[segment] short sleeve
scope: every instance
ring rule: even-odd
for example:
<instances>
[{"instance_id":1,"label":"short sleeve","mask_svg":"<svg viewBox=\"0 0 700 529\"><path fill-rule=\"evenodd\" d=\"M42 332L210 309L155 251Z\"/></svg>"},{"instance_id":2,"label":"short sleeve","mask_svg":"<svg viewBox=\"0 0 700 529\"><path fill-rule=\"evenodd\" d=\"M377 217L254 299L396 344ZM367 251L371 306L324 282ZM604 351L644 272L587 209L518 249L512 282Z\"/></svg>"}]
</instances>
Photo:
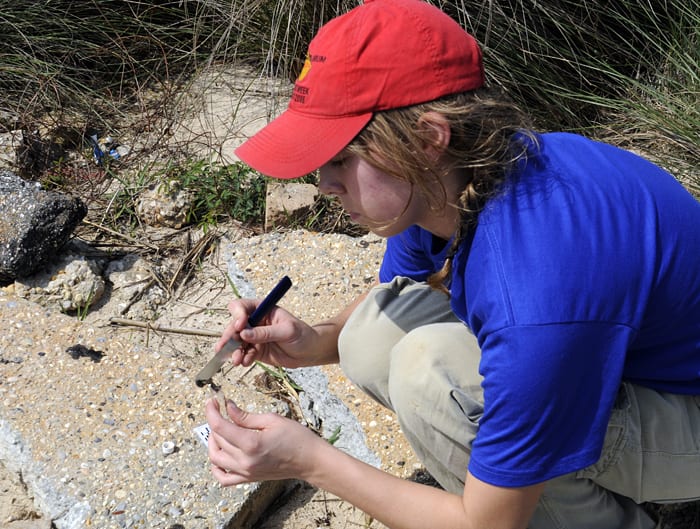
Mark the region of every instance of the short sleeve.
<instances>
[{"instance_id":1,"label":"short sleeve","mask_svg":"<svg viewBox=\"0 0 700 529\"><path fill-rule=\"evenodd\" d=\"M424 281L433 273L438 270L444 260L444 249L434 254L431 250L432 236L417 226L412 226L400 234L388 238L386 249L379 274L380 281L387 282L398 276L407 277L417 281Z\"/></svg>"}]
</instances>

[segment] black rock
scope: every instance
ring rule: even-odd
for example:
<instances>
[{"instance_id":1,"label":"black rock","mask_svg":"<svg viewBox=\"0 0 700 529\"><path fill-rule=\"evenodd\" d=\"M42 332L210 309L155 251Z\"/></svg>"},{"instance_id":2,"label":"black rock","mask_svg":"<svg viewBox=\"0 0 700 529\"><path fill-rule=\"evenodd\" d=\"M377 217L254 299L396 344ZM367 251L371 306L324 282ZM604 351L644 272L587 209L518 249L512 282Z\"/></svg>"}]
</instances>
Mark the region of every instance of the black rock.
<instances>
[{"instance_id":1,"label":"black rock","mask_svg":"<svg viewBox=\"0 0 700 529\"><path fill-rule=\"evenodd\" d=\"M0 284L7 284L18 278L29 276L40 270L69 240L75 227L80 223L87 213L87 207L80 199L57 192L43 190L38 183L25 181L9 170L0 170Z\"/></svg>"}]
</instances>

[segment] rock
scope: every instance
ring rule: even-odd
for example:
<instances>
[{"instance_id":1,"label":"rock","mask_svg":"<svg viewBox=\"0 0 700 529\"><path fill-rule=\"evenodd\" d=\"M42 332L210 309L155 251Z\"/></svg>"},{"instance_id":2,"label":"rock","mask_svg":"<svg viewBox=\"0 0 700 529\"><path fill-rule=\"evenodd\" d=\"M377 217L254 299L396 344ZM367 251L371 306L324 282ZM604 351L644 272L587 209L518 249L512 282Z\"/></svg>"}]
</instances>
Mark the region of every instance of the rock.
<instances>
[{"instance_id":1,"label":"rock","mask_svg":"<svg viewBox=\"0 0 700 529\"><path fill-rule=\"evenodd\" d=\"M23 143L23 134L22 130L14 130L0 134L0 164L9 167L15 167L17 164L17 151Z\"/></svg>"},{"instance_id":2,"label":"rock","mask_svg":"<svg viewBox=\"0 0 700 529\"><path fill-rule=\"evenodd\" d=\"M49 261L67 242L75 228L87 213L87 206L79 199L56 192L42 190L39 184L26 181L9 170L0 170L0 284L6 284L18 278L29 276L44 267Z\"/></svg>"},{"instance_id":3,"label":"rock","mask_svg":"<svg viewBox=\"0 0 700 529\"><path fill-rule=\"evenodd\" d=\"M120 316L128 315L133 318L150 320L156 317L159 309L168 300L168 294L157 283L147 261L138 255L130 254L118 260L112 261L107 265L104 275L112 286L111 290L110 303L113 313Z\"/></svg>"},{"instance_id":4,"label":"rock","mask_svg":"<svg viewBox=\"0 0 700 529\"><path fill-rule=\"evenodd\" d=\"M65 313L79 313L86 316L93 310L107 310L115 315L148 320L155 318L159 310L168 299L168 295L154 279L146 260L136 254L129 254L120 259L107 262L102 258L91 259L73 252L81 250L77 245L71 244L66 247L69 252L40 272L28 277L17 279L14 284L14 293L18 296L48 308L53 308Z\"/></svg>"},{"instance_id":5,"label":"rock","mask_svg":"<svg viewBox=\"0 0 700 529\"><path fill-rule=\"evenodd\" d=\"M18 279L15 283L15 291L17 295L45 306L53 306L63 312L73 312L86 309L101 299L105 291L105 282L100 273L100 267L96 262L79 256L70 254L63 257L57 262L47 265L46 269L30 277Z\"/></svg>"},{"instance_id":6,"label":"rock","mask_svg":"<svg viewBox=\"0 0 700 529\"><path fill-rule=\"evenodd\" d=\"M311 209L315 202L318 196L318 190L315 185L310 184L291 182L270 182L267 187L265 223L265 231L269 231L277 226L281 226L288 225L291 219L296 219L305 217Z\"/></svg>"},{"instance_id":7,"label":"rock","mask_svg":"<svg viewBox=\"0 0 700 529\"><path fill-rule=\"evenodd\" d=\"M136 211L139 217L145 224L155 227L166 227L178 229L184 227L187 223L188 214L192 210L194 202L194 194L188 190L181 189L177 181L173 181L166 185L162 183L152 185L139 196L136 206Z\"/></svg>"},{"instance_id":8,"label":"rock","mask_svg":"<svg viewBox=\"0 0 700 529\"><path fill-rule=\"evenodd\" d=\"M324 438L329 439L336 431L341 434L334 446L350 454L354 457L366 463L378 468L382 465L379 457L366 445L364 433L361 425L343 402L329 390L327 375L318 366L307 368L288 369L287 373L294 382L304 389L299 394L300 407L307 423L321 432Z\"/></svg>"}]
</instances>

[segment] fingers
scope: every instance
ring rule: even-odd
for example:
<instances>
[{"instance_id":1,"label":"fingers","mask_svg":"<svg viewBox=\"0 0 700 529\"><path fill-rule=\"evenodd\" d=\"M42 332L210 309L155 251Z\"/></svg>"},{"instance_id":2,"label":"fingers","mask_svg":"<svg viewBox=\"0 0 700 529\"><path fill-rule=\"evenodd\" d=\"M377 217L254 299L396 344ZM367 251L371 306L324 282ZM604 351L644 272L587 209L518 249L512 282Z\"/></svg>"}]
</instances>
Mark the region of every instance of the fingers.
<instances>
[{"instance_id":1,"label":"fingers","mask_svg":"<svg viewBox=\"0 0 700 529\"><path fill-rule=\"evenodd\" d=\"M245 483L249 483L250 480L232 471L225 469L212 465L211 470L213 476L222 486L226 487L233 486Z\"/></svg>"},{"instance_id":2,"label":"fingers","mask_svg":"<svg viewBox=\"0 0 700 529\"><path fill-rule=\"evenodd\" d=\"M243 330L240 326L241 320L232 320L226 327L222 333L219 339L215 345L215 350L217 352L229 342L229 340L233 340L240 341L240 330ZM243 328L246 326L244 324Z\"/></svg>"},{"instance_id":3,"label":"fingers","mask_svg":"<svg viewBox=\"0 0 700 529\"><path fill-rule=\"evenodd\" d=\"M299 432L305 435L309 432L298 423L271 413L248 413L229 401L227 407L230 420L226 420L221 414L218 404L210 399L206 404L205 413L211 429L208 442L208 453L212 468L212 473L221 484L227 486L240 483L270 479L281 479L295 475L294 466L289 464L294 447L305 444L299 440Z\"/></svg>"},{"instance_id":4,"label":"fingers","mask_svg":"<svg viewBox=\"0 0 700 529\"><path fill-rule=\"evenodd\" d=\"M260 333L261 329L270 329L269 325L254 330L248 327L248 318L258 305L259 300L244 299L232 301L228 307L233 318L222 333L214 348L217 353L232 339L243 344L232 352L231 361L235 366L241 365L248 368L263 355L263 346L277 339L274 332L264 331Z\"/></svg>"},{"instance_id":5,"label":"fingers","mask_svg":"<svg viewBox=\"0 0 700 529\"><path fill-rule=\"evenodd\" d=\"M227 400L227 412L231 420L237 425L247 430L256 432L256 433L269 427L271 417L277 418L275 415L254 413L249 413L241 409L231 400Z\"/></svg>"},{"instance_id":6,"label":"fingers","mask_svg":"<svg viewBox=\"0 0 700 529\"><path fill-rule=\"evenodd\" d=\"M235 350L232 355L231 360L234 366L243 365L241 366L247 367L251 366L259 357L258 350L254 347L247 344L243 344L243 345Z\"/></svg>"},{"instance_id":7,"label":"fingers","mask_svg":"<svg viewBox=\"0 0 700 529\"><path fill-rule=\"evenodd\" d=\"M236 439L235 430L237 426L226 420L221 414L219 403L214 399L208 399L205 408L205 412L211 431L208 440L208 452L212 473L219 483L224 486L230 486L246 482L251 480L240 472L235 472L231 469L238 469L242 467L240 461L245 458L245 454L229 439Z\"/></svg>"},{"instance_id":8,"label":"fingers","mask_svg":"<svg viewBox=\"0 0 700 529\"><path fill-rule=\"evenodd\" d=\"M252 299L238 299L231 301L228 305L228 309L231 315L232 322L240 323L238 330L246 327L249 315L253 313L255 309L260 302L260 300Z\"/></svg>"},{"instance_id":9,"label":"fingers","mask_svg":"<svg viewBox=\"0 0 700 529\"><path fill-rule=\"evenodd\" d=\"M230 399L226 399L228 420L222 415L219 402L215 398L211 398L206 401L205 408L205 415L210 426L213 432L221 435L230 440L235 439L239 441L237 445L246 444L247 449L251 449L250 442L255 440L254 434L269 427L270 417L277 417L273 415L265 414L249 413L241 409Z\"/></svg>"},{"instance_id":10,"label":"fingers","mask_svg":"<svg viewBox=\"0 0 700 529\"><path fill-rule=\"evenodd\" d=\"M245 328L240 331L240 337L244 342L252 344L260 344L284 342L291 338L294 328L288 318L284 320L278 319L270 324L257 326L252 328ZM273 308L271 314L279 315L280 314L287 315L281 308Z\"/></svg>"},{"instance_id":11,"label":"fingers","mask_svg":"<svg viewBox=\"0 0 700 529\"><path fill-rule=\"evenodd\" d=\"M208 455L212 465L211 472L221 485L228 486L260 480L254 475L260 472L260 433L265 426L266 414L250 414L240 409L231 401L227 400L227 409L230 420L226 420L221 414L219 404L215 399L210 399L206 404L205 413L211 429L208 444Z\"/></svg>"},{"instance_id":12,"label":"fingers","mask_svg":"<svg viewBox=\"0 0 700 529\"><path fill-rule=\"evenodd\" d=\"M243 466L240 461L242 460L243 454L219 436L212 433L209 439L208 452L212 473L219 483L224 486L229 486L252 481L251 477L242 472Z\"/></svg>"},{"instance_id":13,"label":"fingers","mask_svg":"<svg viewBox=\"0 0 700 529\"><path fill-rule=\"evenodd\" d=\"M231 401L227 399L227 408L228 420L221 412L220 406L215 397L207 400L205 407L205 415L211 430L210 441L212 436L218 449L233 453L235 456L239 453L249 453L254 454L259 447L260 433L267 428L270 420L270 414L249 413L242 410Z\"/></svg>"},{"instance_id":14,"label":"fingers","mask_svg":"<svg viewBox=\"0 0 700 529\"><path fill-rule=\"evenodd\" d=\"M228 303L228 309L231 315L231 319L215 346L216 351L221 349L229 339L240 340L240 332L246 328L249 316L256 308L258 301L251 299L238 299Z\"/></svg>"},{"instance_id":15,"label":"fingers","mask_svg":"<svg viewBox=\"0 0 700 529\"><path fill-rule=\"evenodd\" d=\"M215 432L222 432L228 429L230 427L236 427L222 415L219 402L216 398L210 398L206 400L205 407L205 416L210 427Z\"/></svg>"}]
</instances>

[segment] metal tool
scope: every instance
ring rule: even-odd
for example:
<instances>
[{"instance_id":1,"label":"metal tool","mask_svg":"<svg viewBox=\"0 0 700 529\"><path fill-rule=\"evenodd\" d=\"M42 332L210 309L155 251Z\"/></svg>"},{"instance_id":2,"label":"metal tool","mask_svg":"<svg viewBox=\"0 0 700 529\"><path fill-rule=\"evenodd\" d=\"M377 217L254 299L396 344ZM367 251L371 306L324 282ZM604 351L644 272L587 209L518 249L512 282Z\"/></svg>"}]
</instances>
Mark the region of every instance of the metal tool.
<instances>
[{"instance_id":1,"label":"metal tool","mask_svg":"<svg viewBox=\"0 0 700 529\"><path fill-rule=\"evenodd\" d=\"M242 342L232 339L230 339L215 355L196 376L195 382L198 387L203 387L209 384L215 391L219 388L213 383L213 378L219 371L223 365L230 357L233 352L242 345ZM253 327L257 325L281 299L288 290L292 286L292 282L288 276L284 276L264 299L248 319L248 327Z\"/></svg>"}]
</instances>

